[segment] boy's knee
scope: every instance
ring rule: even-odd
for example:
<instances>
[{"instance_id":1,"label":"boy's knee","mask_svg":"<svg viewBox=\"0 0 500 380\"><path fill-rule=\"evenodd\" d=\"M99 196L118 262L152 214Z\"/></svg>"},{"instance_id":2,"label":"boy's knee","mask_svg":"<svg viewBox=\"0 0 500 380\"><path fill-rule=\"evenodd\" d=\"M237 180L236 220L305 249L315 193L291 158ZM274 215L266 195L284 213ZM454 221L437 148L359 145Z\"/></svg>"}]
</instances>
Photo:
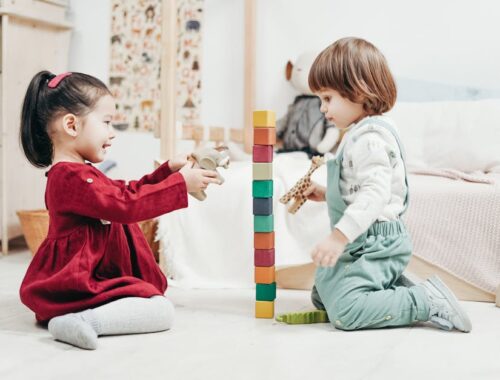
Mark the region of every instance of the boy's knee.
<instances>
[{"instance_id":1,"label":"boy's knee","mask_svg":"<svg viewBox=\"0 0 500 380\"><path fill-rule=\"evenodd\" d=\"M356 305L356 300L343 300L342 302L338 302L336 307L332 311L329 315L331 324L337 329L346 331L350 331L357 330L361 328L360 324L359 311Z\"/></svg>"}]
</instances>

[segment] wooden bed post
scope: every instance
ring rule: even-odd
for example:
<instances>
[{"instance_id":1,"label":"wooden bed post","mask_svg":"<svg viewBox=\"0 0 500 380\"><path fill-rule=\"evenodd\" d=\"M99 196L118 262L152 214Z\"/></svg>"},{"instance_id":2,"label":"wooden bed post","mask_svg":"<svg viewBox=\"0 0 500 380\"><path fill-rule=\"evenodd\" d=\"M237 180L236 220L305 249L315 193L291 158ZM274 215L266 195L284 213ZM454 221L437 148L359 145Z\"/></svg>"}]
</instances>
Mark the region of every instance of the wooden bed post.
<instances>
[{"instance_id":1,"label":"wooden bed post","mask_svg":"<svg viewBox=\"0 0 500 380\"><path fill-rule=\"evenodd\" d=\"M245 25L244 36L245 40L244 61L244 137L244 148L245 152L250 153L252 149L253 141L253 137L252 133L253 129L253 124L252 117L255 106L255 82L256 43L256 0L245 0Z\"/></svg>"},{"instance_id":2,"label":"wooden bed post","mask_svg":"<svg viewBox=\"0 0 500 380\"><path fill-rule=\"evenodd\" d=\"M176 133L176 104L175 100L176 76L177 26L177 4L176 0L162 0L162 38L163 44L161 58L161 104L159 133L160 141L160 160L164 161L171 158L175 155Z\"/></svg>"}]
</instances>

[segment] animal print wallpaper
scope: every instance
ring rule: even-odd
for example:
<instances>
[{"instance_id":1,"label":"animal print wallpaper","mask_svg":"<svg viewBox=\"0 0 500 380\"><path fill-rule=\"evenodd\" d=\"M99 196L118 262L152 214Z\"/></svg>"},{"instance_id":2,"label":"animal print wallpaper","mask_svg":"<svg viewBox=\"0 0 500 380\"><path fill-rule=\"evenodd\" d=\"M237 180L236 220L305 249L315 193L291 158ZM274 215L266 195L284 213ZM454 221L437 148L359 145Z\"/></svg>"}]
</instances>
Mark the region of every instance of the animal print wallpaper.
<instances>
[{"instance_id":1,"label":"animal print wallpaper","mask_svg":"<svg viewBox=\"0 0 500 380\"><path fill-rule=\"evenodd\" d=\"M110 77L110 88L117 103L117 113L113 124L118 130L137 131L153 131L158 127L160 120L160 78L162 41L161 36L162 13L161 0L142 0L136 1L112 0L112 19ZM203 0L177 0L177 21L178 41L176 63L177 81L176 85L177 119L184 124L198 124L200 117L201 95L201 65L202 37L201 30L203 11Z\"/></svg>"}]
</instances>

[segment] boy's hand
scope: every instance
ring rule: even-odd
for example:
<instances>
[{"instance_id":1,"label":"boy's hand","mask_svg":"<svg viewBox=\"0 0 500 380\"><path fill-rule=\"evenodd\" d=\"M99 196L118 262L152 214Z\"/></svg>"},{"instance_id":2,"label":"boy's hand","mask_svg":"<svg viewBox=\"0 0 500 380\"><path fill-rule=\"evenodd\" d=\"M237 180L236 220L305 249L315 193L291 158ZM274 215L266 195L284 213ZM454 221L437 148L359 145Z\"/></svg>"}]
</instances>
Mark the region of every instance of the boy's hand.
<instances>
[{"instance_id":1,"label":"boy's hand","mask_svg":"<svg viewBox=\"0 0 500 380\"><path fill-rule=\"evenodd\" d=\"M187 162L179 171L182 175L186 183L188 193L189 192L198 192L207 188L210 183L220 184L220 180L217 178L217 174L215 171L196 168L192 168L193 164L192 162Z\"/></svg>"},{"instance_id":2,"label":"boy's hand","mask_svg":"<svg viewBox=\"0 0 500 380\"><path fill-rule=\"evenodd\" d=\"M335 265L339 256L343 253L345 247L348 242L347 238L340 230L336 229L314 248L311 254L313 261L317 266L330 267Z\"/></svg>"},{"instance_id":3,"label":"boy's hand","mask_svg":"<svg viewBox=\"0 0 500 380\"><path fill-rule=\"evenodd\" d=\"M169 160L168 165L171 171L174 172L178 171L188 163L189 154L179 154L171 160Z\"/></svg>"},{"instance_id":4,"label":"boy's hand","mask_svg":"<svg viewBox=\"0 0 500 380\"><path fill-rule=\"evenodd\" d=\"M326 192L326 187L320 185L314 182L311 182L311 184L303 193L303 195L307 197L307 199L314 201L320 202L326 200L325 196Z\"/></svg>"}]
</instances>

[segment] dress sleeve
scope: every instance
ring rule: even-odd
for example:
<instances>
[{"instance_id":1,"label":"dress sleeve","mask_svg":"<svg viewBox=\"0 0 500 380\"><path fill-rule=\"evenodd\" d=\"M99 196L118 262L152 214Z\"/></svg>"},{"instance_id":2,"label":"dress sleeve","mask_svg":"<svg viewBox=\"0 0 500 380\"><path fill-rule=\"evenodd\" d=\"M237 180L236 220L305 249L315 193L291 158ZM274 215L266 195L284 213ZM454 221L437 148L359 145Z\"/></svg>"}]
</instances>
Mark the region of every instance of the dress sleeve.
<instances>
[{"instance_id":1,"label":"dress sleeve","mask_svg":"<svg viewBox=\"0 0 500 380\"><path fill-rule=\"evenodd\" d=\"M52 203L57 203L58 212L70 213L87 217L125 224L133 223L156 217L174 210L187 207L188 203L186 186L183 176L179 173L171 173L166 162L151 174L144 177L127 185L122 181L113 181L91 166L83 165L77 168L72 167L57 175L52 185L54 198Z\"/></svg>"},{"instance_id":2,"label":"dress sleeve","mask_svg":"<svg viewBox=\"0 0 500 380\"><path fill-rule=\"evenodd\" d=\"M131 189L138 187L136 186L141 186L145 184L154 184L162 181L173 173L169 166L169 161L167 161L161 165L151 173L144 176L141 179L129 181L128 184L122 180L110 180L114 183L122 187L127 187Z\"/></svg>"}]
</instances>

